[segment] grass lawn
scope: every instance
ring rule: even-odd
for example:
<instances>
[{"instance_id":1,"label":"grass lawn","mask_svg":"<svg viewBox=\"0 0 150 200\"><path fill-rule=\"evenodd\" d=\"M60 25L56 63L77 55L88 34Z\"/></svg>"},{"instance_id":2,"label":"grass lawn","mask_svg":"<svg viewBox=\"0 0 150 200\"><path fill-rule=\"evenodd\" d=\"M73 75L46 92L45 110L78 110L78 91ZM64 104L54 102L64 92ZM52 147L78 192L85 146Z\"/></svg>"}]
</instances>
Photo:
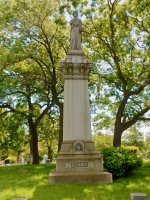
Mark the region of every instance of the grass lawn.
<instances>
[{"instance_id":1,"label":"grass lawn","mask_svg":"<svg viewBox=\"0 0 150 200\"><path fill-rule=\"evenodd\" d=\"M51 169L56 166L53 164L42 164L40 165L31 165L9 166L0 166L0 200L10 200L13 198L26 198L29 200L130 200L130 193L137 192L146 193L148 196L147 200L150 200L150 168L144 167L140 169L133 172L129 177L116 180L111 184L66 184L48 185L48 175ZM147 162L146 165L150 167L150 163Z\"/></svg>"}]
</instances>

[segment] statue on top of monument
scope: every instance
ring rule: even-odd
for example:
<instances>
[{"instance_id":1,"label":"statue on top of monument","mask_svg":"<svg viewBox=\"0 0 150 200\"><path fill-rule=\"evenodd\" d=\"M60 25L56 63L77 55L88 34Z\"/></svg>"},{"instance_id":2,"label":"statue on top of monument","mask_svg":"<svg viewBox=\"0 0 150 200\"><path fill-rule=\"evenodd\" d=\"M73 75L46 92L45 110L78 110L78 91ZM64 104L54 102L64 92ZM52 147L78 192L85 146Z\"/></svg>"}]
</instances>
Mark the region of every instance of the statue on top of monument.
<instances>
[{"instance_id":1,"label":"statue on top of monument","mask_svg":"<svg viewBox=\"0 0 150 200\"><path fill-rule=\"evenodd\" d=\"M83 30L82 26L82 22L78 17L78 12L76 11L73 12L73 17L74 17L70 22L71 27L70 40L70 49L73 50L81 50L81 43L82 37L81 33Z\"/></svg>"}]
</instances>

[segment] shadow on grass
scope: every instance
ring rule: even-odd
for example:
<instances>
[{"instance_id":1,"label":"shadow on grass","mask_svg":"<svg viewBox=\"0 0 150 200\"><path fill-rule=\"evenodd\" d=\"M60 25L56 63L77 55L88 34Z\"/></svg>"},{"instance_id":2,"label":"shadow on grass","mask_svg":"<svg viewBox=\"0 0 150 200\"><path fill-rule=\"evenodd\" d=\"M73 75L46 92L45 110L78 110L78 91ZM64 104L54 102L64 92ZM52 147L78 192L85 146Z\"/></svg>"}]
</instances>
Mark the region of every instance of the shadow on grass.
<instances>
[{"instance_id":1,"label":"shadow on grass","mask_svg":"<svg viewBox=\"0 0 150 200\"><path fill-rule=\"evenodd\" d=\"M26 165L8 166L0 167L0 200L9 200L12 198L20 198L22 197L30 199L33 195L34 190L35 190L38 185L42 185L47 184L47 175L50 171L51 169L55 167L56 166L52 164L50 165L46 164L48 165Z\"/></svg>"},{"instance_id":2,"label":"shadow on grass","mask_svg":"<svg viewBox=\"0 0 150 200\"><path fill-rule=\"evenodd\" d=\"M127 178L121 178L115 181L111 184L64 184L48 185L48 176L51 169L55 167L54 163L53 165L45 164L47 165L28 165L8 167L0 167L0 200L9 200L16 197L17 198L21 197L28 198L28 200L130 200L130 193L137 192L145 193L149 196L146 200L150 200L150 168L142 168L136 171ZM20 172L22 170L25 172Z\"/></svg>"},{"instance_id":3,"label":"shadow on grass","mask_svg":"<svg viewBox=\"0 0 150 200\"><path fill-rule=\"evenodd\" d=\"M48 199L55 200L130 200L130 193L137 192L146 193L149 197L147 200L150 200L150 173L150 169L145 170L141 169L137 171L136 171L132 174L129 177L116 180L115 180L113 184L63 184L49 185L47 184L42 186L38 186L34 192L33 195L32 200L50 200Z\"/></svg>"}]
</instances>

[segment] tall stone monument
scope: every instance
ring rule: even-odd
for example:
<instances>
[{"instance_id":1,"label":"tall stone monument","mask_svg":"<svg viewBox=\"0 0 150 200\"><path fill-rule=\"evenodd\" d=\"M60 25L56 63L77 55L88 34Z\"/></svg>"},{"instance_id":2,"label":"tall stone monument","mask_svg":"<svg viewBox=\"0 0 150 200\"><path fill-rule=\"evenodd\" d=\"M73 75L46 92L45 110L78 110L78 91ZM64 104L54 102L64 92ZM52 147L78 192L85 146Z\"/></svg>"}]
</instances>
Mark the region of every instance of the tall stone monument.
<instances>
[{"instance_id":1,"label":"tall stone monument","mask_svg":"<svg viewBox=\"0 0 150 200\"><path fill-rule=\"evenodd\" d=\"M92 66L92 62L87 59L85 55L81 49L81 33L83 30L81 21L78 17L78 13L75 11L73 14L74 18L70 21L71 29L71 43L69 52L67 54L65 59L60 61L60 69L62 76L64 80L64 105L63 128L63 142L61 146L61 149L56 160L56 169L51 171L49 175L49 184L64 183L88 183L103 182L112 183L112 174L103 171L103 160L99 152L95 148L94 144L92 140L91 128L90 111L88 91L88 75Z\"/></svg>"}]
</instances>

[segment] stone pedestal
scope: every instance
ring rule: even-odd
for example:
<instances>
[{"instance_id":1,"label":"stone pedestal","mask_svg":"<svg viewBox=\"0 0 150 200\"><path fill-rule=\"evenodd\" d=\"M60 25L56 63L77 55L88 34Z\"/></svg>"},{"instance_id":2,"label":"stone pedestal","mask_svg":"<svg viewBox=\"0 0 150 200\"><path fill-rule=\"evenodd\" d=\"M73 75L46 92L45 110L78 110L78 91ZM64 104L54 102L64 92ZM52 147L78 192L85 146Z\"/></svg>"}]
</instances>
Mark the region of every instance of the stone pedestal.
<instances>
[{"instance_id":1,"label":"stone pedestal","mask_svg":"<svg viewBox=\"0 0 150 200\"><path fill-rule=\"evenodd\" d=\"M58 156L56 159L56 169L50 172L49 177L49 184L58 183L83 183L106 182L112 182L112 174L103 171L103 160L99 152L95 148L92 138L91 130L90 111L88 91L88 75L92 66L92 62L85 57L84 53L80 50L70 50L67 55L65 59L60 62L60 68L62 76L64 80L64 106L63 129L63 141L60 152L59 151Z\"/></svg>"}]
</instances>

